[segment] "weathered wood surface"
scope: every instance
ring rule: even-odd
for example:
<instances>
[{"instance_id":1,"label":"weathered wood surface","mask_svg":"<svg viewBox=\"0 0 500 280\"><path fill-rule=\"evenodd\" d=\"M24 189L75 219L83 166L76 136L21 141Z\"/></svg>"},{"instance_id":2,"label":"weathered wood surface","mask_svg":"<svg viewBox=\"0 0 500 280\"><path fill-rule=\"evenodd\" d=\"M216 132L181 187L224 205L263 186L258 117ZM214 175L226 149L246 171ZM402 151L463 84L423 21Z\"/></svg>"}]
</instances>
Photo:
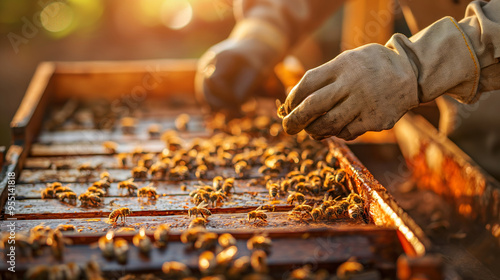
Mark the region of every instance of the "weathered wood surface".
<instances>
[{"instance_id":1,"label":"weathered wood surface","mask_svg":"<svg viewBox=\"0 0 500 280\"><path fill-rule=\"evenodd\" d=\"M16 206L15 217L21 218L29 214L43 215L56 217L60 214L71 214L78 216L76 213L88 213L101 212L108 213L117 208L126 207L133 211L185 211L194 206L190 196L184 195L178 196L174 195L162 196L155 200L149 200L145 198L129 197L104 197L104 202L101 207L91 208L76 206L61 202L56 199L32 199L18 200ZM268 193L258 193L252 194L246 193L244 194L234 194L218 208L229 208L231 209L241 207L257 207L268 202ZM285 206L287 201L282 199L273 202L278 206ZM30 218L37 219L34 216Z\"/></svg>"},{"instance_id":2,"label":"weathered wood surface","mask_svg":"<svg viewBox=\"0 0 500 280\"><path fill-rule=\"evenodd\" d=\"M106 213L95 212L83 218L76 215L68 218L60 219L52 219L20 220L16 220L16 229L20 231L26 231L36 225L42 224L50 227L54 229L61 224L65 225L70 224L74 225L77 231L83 233L101 233L111 229L121 232L133 230L139 230L142 226L149 230L155 230L158 225L166 223L170 225L173 233L178 234L187 228L192 218L189 218L185 209L184 213L178 212L175 214L164 216L151 216L149 211L138 212L134 212L128 217L126 224L118 223L116 227L110 224L106 223L107 217ZM325 220L312 221L310 218L299 219L289 216L288 212L267 212L268 217L267 222L256 222L247 220L247 213L248 209L241 209L245 212L238 212L233 208L228 210L235 212L223 212L223 208L212 209L213 213L208 219L207 228L208 230L221 232L231 230L276 230L291 231L304 230L304 231L322 228L331 228L336 229L341 226L357 226L366 229L373 229L374 225L366 224L360 220L355 220L344 218L329 221ZM6 225L9 221L0 221L0 225ZM383 229L383 227L377 227L376 228ZM217 214L217 210L221 212ZM283 208L277 210L283 210Z\"/></svg>"},{"instance_id":3,"label":"weathered wood surface","mask_svg":"<svg viewBox=\"0 0 500 280\"><path fill-rule=\"evenodd\" d=\"M159 181L137 181L136 183L139 188L151 184L156 188L158 195L187 195L192 191L197 189L197 186L204 185L212 185L212 180L192 180L190 181L169 182ZM35 184L16 184L16 198L29 199L41 198L41 191L46 188L46 183L39 183ZM234 189L234 193L238 194L247 193L268 193L267 189L263 186L259 185L253 186L248 185L250 180L235 180ZM92 185L92 181L88 183L73 183L63 184L72 189L75 193L80 194L86 191ZM126 195L126 191L120 191L118 188L118 183L111 183L111 186L108 192L107 196L114 197ZM186 186L185 190L181 189L181 186Z\"/></svg>"},{"instance_id":4,"label":"weathered wood surface","mask_svg":"<svg viewBox=\"0 0 500 280\"><path fill-rule=\"evenodd\" d=\"M101 172L105 171L109 172L111 179L117 182L126 180L132 178L131 169L103 169L92 171L83 171L81 172L75 169L51 170L34 170L24 169L21 174L18 182L19 184L32 183L54 182L55 181L70 183L77 182L94 182L99 180ZM216 176L221 176L225 178L236 177L236 174L233 167L219 167L215 169L207 171L207 178L212 179ZM247 178L257 178L262 177L256 166L248 171ZM190 174L188 180L193 180L198 181L199 179L194 176L195 170L190 170ZM168 179L168 176L163 178L158 177L148 179L159 180L159 181ZM149 180L139 179L134 180L138 182ZM176 182L180 180L172 180Z\"/></svg>"}]
</instances>

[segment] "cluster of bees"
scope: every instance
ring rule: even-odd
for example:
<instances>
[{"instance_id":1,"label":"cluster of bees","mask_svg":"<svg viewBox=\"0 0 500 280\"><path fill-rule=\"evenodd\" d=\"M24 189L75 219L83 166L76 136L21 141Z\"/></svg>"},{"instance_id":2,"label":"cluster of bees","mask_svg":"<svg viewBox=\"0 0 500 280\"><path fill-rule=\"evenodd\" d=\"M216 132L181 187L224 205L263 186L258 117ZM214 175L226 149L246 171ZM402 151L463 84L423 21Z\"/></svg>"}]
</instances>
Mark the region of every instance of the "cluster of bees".
<instances>
[{"instance_id":1,"label":"cluster of bees","mask_svg":"<svg viewBox=\"0 0 500 280\"><path fill-rule=\"evenodd\" d=\"M45 247L49 247L54 258L58 260L62 259L65 246L71 244L70 240L63 237L62 231L74 231L75 227L72 225L60 225L54 230L49 227L39 225L30 229L30 230L27 234L23 233L16 233L13 243L11 237L8 233L3 234L1 238L0 249L6 250L12 246L15 246L16 254L26 257L35 257L41 255Z\"/></svg>"},{"instance_id":2,"label":"cluster of bees","mask_svg":"<svg viewBox=\"0 0 500 280\"><path fill-rule=\"evenodd\" d=\"M77 195L70 187L69 189L69 185L64 186L59 182L53 182L55 183L47 184L45 188L45 189L41 191L41 195L42 199L55 198L59 199L61 202L65 202L72 205L76 205L77 199Z\"/></svg>"}]
</instances>

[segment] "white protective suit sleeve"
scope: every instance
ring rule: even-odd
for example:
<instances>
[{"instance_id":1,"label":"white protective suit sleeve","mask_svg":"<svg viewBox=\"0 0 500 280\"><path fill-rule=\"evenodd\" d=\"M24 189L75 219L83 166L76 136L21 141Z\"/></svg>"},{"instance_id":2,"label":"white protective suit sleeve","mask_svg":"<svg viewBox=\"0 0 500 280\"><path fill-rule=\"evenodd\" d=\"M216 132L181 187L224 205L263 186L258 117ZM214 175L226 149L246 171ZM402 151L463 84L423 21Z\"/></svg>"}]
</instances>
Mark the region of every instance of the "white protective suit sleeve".
<instances>
[{"instance_id":1,"label":"white protective suit sleeve","mask_svg":"<svg viewBox=\"0 0 500 280\"><path fill-rule=\"evenodd\" d=\"M286 132L294 134L304 129L316 139L321 139L334 135L346 139L353 139L369 130L376 131L391 128L404 113L423 102L428 102L446 93L463 102L470 103L476 101L481 92L494 90L500 87L499 51L500 47L500 0L493 0L488 3L479 1L472 2L469 6L465 18L459 22L450 17L445 17L409 38L401 34L395 34L385 45L371 44L343 53L323 65L309 71L292 90L285 102L285 109L288 114L283 123Z\"/></svg>"}]
</instances>

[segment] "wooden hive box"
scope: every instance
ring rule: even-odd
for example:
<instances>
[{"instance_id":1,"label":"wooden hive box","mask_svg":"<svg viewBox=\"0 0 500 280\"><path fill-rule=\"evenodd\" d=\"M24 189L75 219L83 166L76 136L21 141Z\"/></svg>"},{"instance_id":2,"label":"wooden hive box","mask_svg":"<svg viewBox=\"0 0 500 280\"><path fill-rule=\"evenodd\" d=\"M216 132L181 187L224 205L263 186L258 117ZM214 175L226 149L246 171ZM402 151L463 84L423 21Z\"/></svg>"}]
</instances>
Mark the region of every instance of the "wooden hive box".
<instances>
[{"instance_id":1,"label":"wooden hive box","mask_svg":"<svg viewBox=\"0 0 500 280\"><path fill-rule=\"evenodd\" d=\"M61 224L74 224L77 231L65 234L73 243L66 247L63 261L52 258L48 248L38 257L28 258L18 255L16 270L21 273L38 264L52 265L73 262L83 266L90 258L98 261L106 277L117 278L127 273L159 273L164 262L173 260L182 261L196 272L199 252L186 251L178 238L190 221L186 210L194 206L188 194L200 180L191 176L184 181L148 178L136 181L142 187L153 181L160 195L154 203L139 203L136 197L123 197L118 193L117 182L130 178L130 168L124 169L117 166L116 153L132 153L137 146L149 153L160 154L166 144L159 139L149 139L147 130L151 123L160 123L163 129L173 129L176 117L182 113L189 113L191 117L189 129L178 134L187 142L196 137L209 137L213 134L206 129L206 119L194 101L194 80L196 60L167 60L163 61L43 63L39 66L12 123L13 143L6 153L1 184L2 227L14 222L16 232L26 231L39 224L55 228ZM209 208L212 214L206 229L217 232L231 232L237 240L238 255L249 255L245 241L256 233L264 231L273 239L273 246L268 261L273 276L277 278L304 264L312 264L314 269L325 268L332 272L352 255L369 270L376 272L375 277L396 277L396 261L402 253L412 257L424 257L432 251L429 242L421 230L354 155L344 143L332 138L322 142L326 150L337 158L339 167L347 171L345 186L364 198L365 222L318 222L290 219L288 213L292 208L282 196L275 201L275 212L268 212L268 223L251 223L246 221L247 213L268 202L268 191L263 184L251 187L246 183L261 176L256 168L251 168L246 177L236 180L236 191L229 202L219 207ZM75 104L91 103L97 100L106 100L111 107L116 102L129 105L115 108L133 110L138 122L135 135L124 135L117 125L105 129L85 128L63 124L55 129L48 129L54 107L71 111ZM154 249L148 259L139 255L136 247L131 245L128 262L122 265L104 258L94 243L109 230L114 229L116 235L130 241L138 228L145 227L149 237L158 224L171 224L171 241L165 251ZM47 183L58 181L69 184L76 193L81 194L95 181L103 170L107 170L114 181L102 206L97 208L83 208L62 203L55 199L41 199L40 194ZM132 211L124 230L106 223L106 217L117 207L129 207ZM205 181L209 183L214 176L232 177L236 175L233 168L220 167L209 171ZM259 113L276 112L272 102L259 100ZM85 163L101 169L82 174L77 168ZM118 142L117 151L106 150L102 144L106 141ZM0 271L9 279L8 263L1 262ZM15 203L9 203L11 197L15 197Z\"/></svg>"}]
</instances>

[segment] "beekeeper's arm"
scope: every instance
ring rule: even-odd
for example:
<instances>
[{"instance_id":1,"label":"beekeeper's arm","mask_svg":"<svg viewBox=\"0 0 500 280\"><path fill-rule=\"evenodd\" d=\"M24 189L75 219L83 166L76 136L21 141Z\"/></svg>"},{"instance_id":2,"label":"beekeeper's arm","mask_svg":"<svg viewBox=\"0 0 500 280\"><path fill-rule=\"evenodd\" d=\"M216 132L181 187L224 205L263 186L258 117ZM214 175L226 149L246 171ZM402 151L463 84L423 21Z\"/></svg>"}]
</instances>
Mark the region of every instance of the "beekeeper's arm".
<instances>
[{"instance_id":1,"label":"beekeeper's arm","mask_svg":"<svg viewBox=\"0 0 500 280\"><path fill-rule=\"evenodd\" d=\"M450 17L443 18L410 38L400 34L393 35L386 45L371 44L343 53L323 65L308 71L301 80L292 90L285 103L287 114L283 123L286 132L293 135L303 129L316 139L322 139L334 135L346 139L353 139L367 131L378 131L391 128L408 110L424 102L430 101L445 93L465 103L471 103L477 100L481 93L500 88L500 0L493 0L489 2L475 1L468 6L465 18L458 22Z\"/></svg>"},{"instance_id":2,"label":"beekeeper's arm","mask_svg":"<svg viewBox=\"0 0 500 280\"><path fill-rule=\"evenodd\" d=\"M237 22L228 39L225 40L209 49L202 57L199 62L196 80L197 96L215 109L223 108L237 110L242 103L247 100L271 73L274 67L298 41L313 30L342 4L342 0L331 1L319 0L244 0L235 2L234 10Z\"/></svg>"}]
</instances>

